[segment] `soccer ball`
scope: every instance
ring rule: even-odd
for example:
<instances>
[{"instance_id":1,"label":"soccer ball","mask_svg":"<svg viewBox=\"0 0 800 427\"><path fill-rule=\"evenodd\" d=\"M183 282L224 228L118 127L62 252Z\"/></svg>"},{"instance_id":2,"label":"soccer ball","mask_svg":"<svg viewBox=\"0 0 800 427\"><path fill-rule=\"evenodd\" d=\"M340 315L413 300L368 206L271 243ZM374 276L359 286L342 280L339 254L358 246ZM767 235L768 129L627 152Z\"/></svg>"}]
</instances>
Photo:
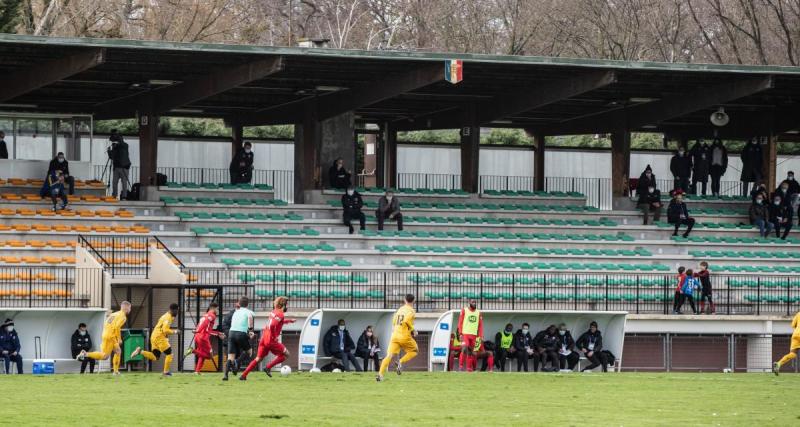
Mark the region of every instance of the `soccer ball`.
<instances>
[{"instance_id":1,"label":"soccer ball","mask_svg":"<svg viewBox=\"0 0 800 427\"><path fill-rule=\"evenodd\" d=\"M291 368L288 366L284 365L283 367L282 365L280 372L282 376L288 376L291 372Z\"/></svg>"},{"instance_id":2,"label":"soccer ball","mask_svg":"<svg viewBox=\"0 0 800 427\"><path fill-rule=\"evenodd\" d=\"M313 374L315 373L319 373L322 371L319 368L315 367L311 369L310 370L309 372Z\"/></svg>"},{"instance_id":3,"label":"soccer ball","mask_svg":"<svg viewBox=\"0 0 800 427\"><path fill-rule=\"evenodd\" d=\"M342 372L341 369L337 368L334 369L330 372L335 373L340 373Z\"/></svg>"}]
</instances>

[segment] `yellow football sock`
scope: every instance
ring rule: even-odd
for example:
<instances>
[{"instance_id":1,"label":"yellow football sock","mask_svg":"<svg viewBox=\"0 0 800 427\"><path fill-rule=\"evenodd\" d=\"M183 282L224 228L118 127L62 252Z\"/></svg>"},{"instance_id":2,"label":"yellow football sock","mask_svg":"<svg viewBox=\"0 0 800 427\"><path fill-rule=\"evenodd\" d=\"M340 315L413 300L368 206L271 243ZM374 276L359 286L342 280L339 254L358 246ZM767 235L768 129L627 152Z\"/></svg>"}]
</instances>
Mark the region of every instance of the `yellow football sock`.
<instances>
[{"instance_id":1,"label":"yellow football sock","mask_svg":"<svg viewBox=\"0 0 800 427\"><path fill-rule=\"evenodd\" d=\"M169 372L170 370L171 363L173 359L173 357L171 354L165 356L163 371L165 373Z\"/></svg>"},{"instance_id":2,"label":"yellow football sock","mask_svg":"<svg viewBox=\"0 0 800 427\"><path fill-rule=\"evenodd\" d=\"M104 353L100 352L90 352L86 354L86 357L96 360L102 360L104 359L106 355Z\"/></svg>"},{"instance_id":3,"label":"yellow football sock","mask_svg":"<svg viewBox=\"0 0 800 427\"><path fill-rule=\"evenodd\" d=\"M114 354L112 361L113 372L118 374L120 365L121 358L120 354Z\"/></svg>"},{"instance_id":4,"label":"yellow football sock","mask_svg":"<svg viewBox=\"0 0 800 427\"><path fill-rule=\"evenodd\" d=\"M411 351L413 352L408 352L400 359L400 363L403 364L409 361L418 355L419 354L415 351Z\"/></svg>"},{"instance_id":5,"label":"yellow football sock","mask_svg":"<svg viewBox=\"0 0 800 427\"><path fill-rule=\"evenodd\" d=\"M785 365L787 363L796 358L796 353L794 352L790 352L785 355L778 361L778 365L781 366Z\"/></svg>"},{"instance_id":6,"label":"yellow football sock","mask_svg":"<svg viewBox=\"0 0 800 427\"><path fill-rule=\"evenodd\" d=\"M379 373L380 375L384 375L388 369L389 366L393 358L390 354L382 360Z\"/></svg>"},{"instance_id":7,"label":"yellow football sock","mask_svg":"<svg viewBox=\"0 0 800 427\"><path fill-rule=\"evenodd\" d=\"M143 351L141 352L142 356L151 361L156 361L157 359L155 355L151 352L147 351Z\"/></svg>"}]
</instances>

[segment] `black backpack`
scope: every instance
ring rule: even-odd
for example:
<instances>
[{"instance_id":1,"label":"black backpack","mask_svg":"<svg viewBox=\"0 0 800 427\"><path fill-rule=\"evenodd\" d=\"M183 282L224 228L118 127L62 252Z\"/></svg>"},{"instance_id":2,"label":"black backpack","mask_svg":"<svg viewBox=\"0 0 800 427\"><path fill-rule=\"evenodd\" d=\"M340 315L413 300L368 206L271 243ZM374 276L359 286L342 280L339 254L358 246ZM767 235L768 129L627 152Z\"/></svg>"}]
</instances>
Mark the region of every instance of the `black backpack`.
<instances>
[{"instance_id":1,"label":"black backpack","mask_svg":"<svg viewBox=\"0 0 800 427\"><path fill-rule=\"evenodd\" d=\"M167 176L164 174L160 173L156 173L156 185L159 186L166 186L167 184Z\"/></svg>"},{"instance_id":2,"label":"black backpack","mask_svg":"<svg viewBox=\"0 0 800 427\"><path fill-rule=\"evenodd\" d=\"M614 354L607 350L603 350L602 352L605 356L608 365L612 365L613 366L616 360L616 358Z\"/></svg>"},{"instance_id":3,"label":"black backpack","mask_svg":"<svg viewBox=\"0 0 800 427\"><path fill-rule=\"evenodd\" d=\"M140 183L134 183L131 187L131 188L128 192L126 199L127 200L132 201L136 201L140 200Z\"/></svg>"}]
</instances>

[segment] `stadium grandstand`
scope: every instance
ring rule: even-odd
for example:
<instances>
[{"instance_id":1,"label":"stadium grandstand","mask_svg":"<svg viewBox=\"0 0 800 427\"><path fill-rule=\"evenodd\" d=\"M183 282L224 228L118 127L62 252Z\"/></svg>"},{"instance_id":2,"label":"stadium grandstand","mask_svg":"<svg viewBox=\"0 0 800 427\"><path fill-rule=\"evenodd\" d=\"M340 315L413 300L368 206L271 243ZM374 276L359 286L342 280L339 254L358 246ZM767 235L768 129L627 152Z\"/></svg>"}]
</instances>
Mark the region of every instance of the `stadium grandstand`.
<instances>
[{"instance_id":1,"label":"stadium grandstand","mask_svg":"<svg viewBox=\"0 0 800 427\"><path fill-rule=\"evenodd\" d=\"M0 125L8 145L9 159L0 159L0 316L14 320L26 372L35 358L57 359L59 372L77 371L80 365L70 353L69 336L80 321L99 336L106 313L131 300L126 337L146 336L173 301L179 303L178 328L187 334L170 339L178 355L192 344L192 333L210 303L219 303L221 318L241 296L248 296L260 330L277 296L289 296L295 325L287 325L282 341L295 355L286 364L301 367L303 321L321 310L356 320L363 312L396 310L406 294L414 294L420 355L407 368L425 370L439 353L432 336L444 313L456 313L473 299L483 311L518 323L551 312L583 331L585 319L626 313L615 366L624 371L768 371L790 343L790 319L800 308L800 239L790 232L785 239L760 236L750 217L750 190L716 195L684 195L689 214L696 222L691 233L676 235L666 216L673 181L658 185L664 196L662 219L644 225L636 203L638 170L632 170L631 132L653 132L684 145L695 140L756 141L763 182L770 193L782 184L787 164L779 167L777 143L796 141L800 125L800 70L791 67L681 64L506 56L221 45L0 35L1 68ZM231 182L227 169L163 166L158 160L174 141L159 138L159 118L164 116L224 119L233 136L220 152L198 154L229 161L243 147L245 127L281 124L295 126L291 157L279 169L256 171L244 182ZM432 169L411 179L398 168L398 132L459 128L458 173ZM607 133L611 138L610 178L557 179L555 157L572 155L545 147L547 136ZM508 185L521 177L483 174L480 134L491 128L523 128L535 141L525 185ZM108 135L94 134L95 121L136 118L139 134L129 135L134 201L117 198L115 164L105 166ZM375 162L367 180L347 176L363 199L366 228L353 232L343 223L342 188L335 189L327 168L341 158L350 170L357 166L357 134L369 134L363 161ZM678 267L697 269L702 261L710 265L714 304L704 305L705 314L673 314ZM63 152L76 180L66 210L43 195L49 162ZM393 214L379 231L375 211L385 206L387 190L399 203L403 226ZM179 155L191 156L202 141L184 141ZM194 370L194 357L174 361L179 372ZM138 358L130 362L131 369L148 369ZM708 120L714 113L724 117L724 126ZM204 370L222 370L216 358ZM214 338L215 354L222 353L222 343ZM796 372L798 364L788 363L782 369ZM672 173L655 168L661 179ZM732 170L726 181L740 181ZM160 370L161 359L148 367Z\"/></svg>"}]
</instances>

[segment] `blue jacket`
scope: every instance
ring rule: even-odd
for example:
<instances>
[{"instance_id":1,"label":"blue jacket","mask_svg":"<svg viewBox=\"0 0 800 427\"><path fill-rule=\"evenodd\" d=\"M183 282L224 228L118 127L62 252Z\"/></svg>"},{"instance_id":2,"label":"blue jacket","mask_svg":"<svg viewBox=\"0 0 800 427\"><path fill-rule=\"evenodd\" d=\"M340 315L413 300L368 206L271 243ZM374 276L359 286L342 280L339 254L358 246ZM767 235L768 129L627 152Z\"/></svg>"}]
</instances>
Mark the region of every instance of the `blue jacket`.
<instances>
[{"instance_id":1,"label":"blue jacket","mask_svg":"<svg viewBox=\"0 0 800 427\"><path fill-rule=\"evenodd\" d=\"M19 353L21 349L20 341L18 335L16 331L8 332L4 329L0 334L0 351L7 351L10 353L15 352Z\"/></svg>"},{"instance_id":2,"label":"blue jacket","mask_svg":"<svg viewBox=\"0 0 800 427\"><path fill-rule=\"evenodd\" d=\"M682 293L687 295L692 296L695 289L700 288L699 278L693 278L687 277L687 279L685 280L681 290Z\"/></svg>"}]
</instances>

